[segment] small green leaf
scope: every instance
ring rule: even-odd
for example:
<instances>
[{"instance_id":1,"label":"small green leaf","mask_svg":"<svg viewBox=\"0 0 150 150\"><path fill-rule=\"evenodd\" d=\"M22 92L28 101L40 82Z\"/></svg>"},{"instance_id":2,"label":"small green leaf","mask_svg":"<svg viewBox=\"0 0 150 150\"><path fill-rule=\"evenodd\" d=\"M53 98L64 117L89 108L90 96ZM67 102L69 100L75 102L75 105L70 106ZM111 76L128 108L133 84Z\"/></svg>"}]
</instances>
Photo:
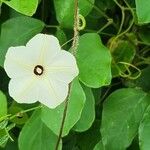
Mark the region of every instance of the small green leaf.
<instances>
[{"instance_id":1,"label":"small green leaf","mask_svg":"<svg viewBox=\"0 0 150 150\"><path fill-rule=\"evenodd\" d=\"M142 119L145 110L149 104L149 100L150 98L146 93L141 90L129 88L125 88L127 89L121 89L117 90L110 95L106 100L103 107L102 118L101 131L102 137L102 141L105 149L116 150L125 150L132 142L132 141L137 134L137 132L140 122Z\"/></svg>"},{"instance_id":2,"label":"small green leaf","mask_svg":"<svg viewBox=\"0 0 150 150\"><path fill-rule=\"evenodd\" d=\"M3 2L15 10L23 14L28 16L32 16L36 11L38 4L38 0L9 0L11 1L6 0L2 0Z\"/></svg>"},{"instance_id":3,"label":"small green leaf","mask_svg":"<svg viewBox=\"0 0 150 150\"><path fill-rule=\"evenodd\" d=\"M150 21L150 15L149 11L150 5L150 0L136 0L136 11L138 19L138 22L141 24L145 23L149 23Z\"/></svg>"},{"instance_id":4,"label":"small green leaf","mask_svg":"<svg viewBox=\"0 0 150 150\"><path fill-rule=\"evenodd\" d=\"M8 122L8 120L3 120L5 121L0 122L0 130L5 128L7 126Z\"/></svg>"},{"instance_id":5,"label":"small green leaf","mask_svg":"<svg viewBox=\"0 0 150 150\"><path fill-rule=\"evenodd\" d=\"M81 132L85 131L91 127L93 122L95 118L95 100L91 89L87 87L83 86L82 86L86 96L86 99L84 107L82 112L81 117L78 122L77 122L73 128L73 130L78 131L76 132Z\"/></svg>"},{"instance_id":6,"label":"small green leaf","mask_svg":"<svg viewBox=\"0 0 150 150\"><path fill-rule=\"evenodd\" d=\"M1 130L0 131L0 147L3 147L8 140L9 138L9 136L6 130L7 129L3 129Z\"/></svg>"},{"instance_id":7,"label":"small green leaf","mask_svg":"<svg viewBox=\"0 0 150 150\"><path fill-rule=\"evenodd\" d=\"M149 141L150 137L150 106L149 106L146 111L142 120L140 124L139 131L139 140L140 150L149 150L150 148L150 139Z\"/></svg>"},{"instance_id":8,"label":"small green leaf","mask_svg":"<svg viewBox=\"0 0 150 150\"><path fill-rule=\"evenodd\" d=\"M7 115L7 100L5 95L0 91L0 118L6 115Z\"/></svg>"},{"instance_id":9,"label":"small green leaf","mask_svg":"<svg viewBox=\"0 0 150 150\"><path fill-rule=\"evenodd\" d=\"M70 130L76 123L79 120L84 106L85 100L86 99L85 96L84 92L77 78L73 81L71 88L69 100L68 106L67 113L63 130L63 134L62 135L64 136L68 134ZM55 109L50 109L46 107L43 108L42 111L41 117L43 121L54 133L58 135L60 130L60 128L62 121L64 109L65 102L63 103Z\"/></svg>"},{"instance_id":10,"label":"small green leaf","mask_svg":"<svg viewBox=\"0 0 150 150\"><path fill-rule=\"evenodd\" d=\"M61 26L68 28L72 28L73 27L74 13L74 0L53 0L54 2L56 14L57 19ZM95 0L79 0L79 8L80 14L84 15L82 16L87 16L91 10L92 10L93 6Z\"/></svg>"},{"instance_id":11,"label":"small green leaf","mask_svg":"<svg viewBox=\"0 0 150 150\"><path fill-rule=\"evenodd\" d=\"M100 38L98 34L94 33L87 33L83 35L82 35L79 40L79 43L77 51L77 62L80 72L79 77L82 82L87 86L91 87L96 88L106 85L110 84L111 80L111 56L109 51L102 43Z\"/></svg>"},{"instance_id":12,"label":"small green leaf","mask_svg":"<svg viewBox=\"0 0 150 150\"><path fill-rule=\"evenodd\" d=\"M6 21L6 22L2 24L1 28L0 43L0 66L4 67L3 66L4 60L5 59L5 55L7 51L10 46L14 46L25 45L30 38L31 38L38 33L41 32L44 27L44 23L39 20L27 17L17 17Z\"/></svg>"},{"instance_id":13,"label":"small green leaf","mask_svg":"<svg viewBox=\"0 0 150 150\"><path fill-rule=\"evenodd\" d=\"M40 115L41 111L39 110L35 112L34 113L29 120L25 125L21 131L19 137L19 150L54 150L55 148L58 137L48 128L47 127L41 120ZM60 145L60 150L61 148L61 143Z\"/></svg>"}]
</instances>

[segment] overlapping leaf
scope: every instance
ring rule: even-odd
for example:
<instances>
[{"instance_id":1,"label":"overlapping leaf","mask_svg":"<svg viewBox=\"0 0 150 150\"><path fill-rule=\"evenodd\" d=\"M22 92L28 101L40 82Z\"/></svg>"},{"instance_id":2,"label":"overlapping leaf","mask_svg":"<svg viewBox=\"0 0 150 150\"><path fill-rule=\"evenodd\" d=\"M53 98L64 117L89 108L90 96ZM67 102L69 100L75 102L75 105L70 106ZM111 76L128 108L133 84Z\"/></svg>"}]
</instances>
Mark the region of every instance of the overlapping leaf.
<instances>
[{"instance_id":1,"label":"overlapping leaf","mask_svg":"<svg viewBox=\"0 0 150 150\"><path fill-rule=\"evenodd\" d=\"M5 57L5 55L7 51L10 46L14 46L25 45L29 39L30 39L36 34L40 32L41 32L44 27L44 23L42 21L35 19L27 17L17 17L6 21L6 22L2 24L1 28L0 43L0 66L3 66L4 61ZM6 39L7 36L7 41Z\"/></svg>"},{"instance_id":2,"label":"overlapping leaf","mask_svg":"<svg viewBox=\"0 0 150 150\"><path fill-rule=\"evenodd\" d=\"M134 89L130 88L125 88L127 89L121 89L117 90L108 97L105 102L103 107L102 122L101 128L102 140L105 149L118 150L124 150L129 146L136 135L140 122L142 119L144 113L150 102L149 100L150 98L146 93L141 90Z\"/></svg>"},{"instance_id":3,"label":"overlapping leaf","mask_svg":"<svg viewBox=\"0 0 150 150\"><path fill-rule=\"evenodd\" d=\"M72 84L71 91L69 98L69 100L67 112L65 121L63 131L63 136L67 135L71 129L76 123L79 120L84 106L85 100L86 99L85 96L84 92L78 80L79 79L75 79ZM65 102L59 106L55 109L50 109L46 107L43 108L42 111L41 117L43 121L55 134L59 135L61 125L62 121L63 115L64 110Z\"/></svg>"},{"instance_id":4,"label":"overlapping leaf","mask_svg":"<svg viewBox=\"0 0 150 150\"><path fill-rule=\"evenodd\" d=\"M79 77L82 82L87 86L91 87L96 88L110 84L111 80L111 56L109 50L103 45L101 40L98 34L94 33L87 33L83 35L82 35L79 40L79 44L77 52L77 61L80 72Z\"/></svg>"}]
</instances>

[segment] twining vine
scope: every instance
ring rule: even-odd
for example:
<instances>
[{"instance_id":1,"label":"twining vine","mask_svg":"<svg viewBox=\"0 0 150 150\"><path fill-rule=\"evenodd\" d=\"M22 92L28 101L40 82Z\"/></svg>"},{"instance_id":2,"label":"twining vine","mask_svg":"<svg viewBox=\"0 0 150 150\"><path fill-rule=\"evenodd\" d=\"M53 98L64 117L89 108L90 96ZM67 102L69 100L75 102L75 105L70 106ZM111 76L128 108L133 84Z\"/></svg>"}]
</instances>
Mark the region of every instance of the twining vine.
<instances>
[{"instance_id":1,"label":"twining vine","mask_svg":"<svg viewBox=\"0 0 150 150\"><path fill-rule=\"evenodd\" d=\"M76 55L77 49L79 37L79 27L78 29L79 25L79 11L78 4L78 0L74 0L74 34L73 41L72 45L71 52L75 57ZM66 97L64 109L63 116L61 124L59 133L57 143L56 141L56 145L55 150L58 150L60 141L61 140L64 126L67 113L68 105L69 98L71 89L71 82L69 85L69 89L67 99Z\"/></svg>"}]
</instances>

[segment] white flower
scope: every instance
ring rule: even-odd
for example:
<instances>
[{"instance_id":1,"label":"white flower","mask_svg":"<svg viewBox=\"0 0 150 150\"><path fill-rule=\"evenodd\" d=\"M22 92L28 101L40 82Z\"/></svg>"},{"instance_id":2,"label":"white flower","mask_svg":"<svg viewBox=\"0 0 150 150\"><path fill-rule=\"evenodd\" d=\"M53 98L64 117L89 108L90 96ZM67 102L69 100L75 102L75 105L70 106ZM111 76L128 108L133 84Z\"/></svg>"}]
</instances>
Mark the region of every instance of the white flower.
<instances>
[{"instance_id":1,"label":"white flower","mask_svg":"<svg viewBox=\"0 0 150 150\"><path fill-rule=\"evenodd\" d=\"M24 46L10 47L7 52L4 64L4 68L8 75L11 79L9 83L9 93L11 97L19 103L33 103L38 101L50 108L55 108L64 101L67 96L68 92L68 86L71 81L78 75L78 69L75 58L72 54L64 50L62 50L56 37L51 35L41 34L37 34Z\"/></svg>"}]
</instances>

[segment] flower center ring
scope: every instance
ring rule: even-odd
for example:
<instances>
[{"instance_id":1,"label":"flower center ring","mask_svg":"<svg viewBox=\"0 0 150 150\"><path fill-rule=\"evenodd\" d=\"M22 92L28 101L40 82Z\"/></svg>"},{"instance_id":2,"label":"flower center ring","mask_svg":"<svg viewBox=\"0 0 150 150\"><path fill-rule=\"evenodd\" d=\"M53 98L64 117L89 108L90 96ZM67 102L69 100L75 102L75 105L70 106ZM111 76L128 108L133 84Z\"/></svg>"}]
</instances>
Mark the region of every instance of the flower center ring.
<instances>
[{"instance_id":1,"label":"flower center ring","mask_svg":"<svg viewBox=\"0 0 150 150\"><path fill-rule=\"evenodd\" d=\"M43 74L44 70L43 66L39 65L37 65L36 67L35 65L34 71L33 71L35 75L38 75L39 76Z\"/></svg>"}]
</instances>

